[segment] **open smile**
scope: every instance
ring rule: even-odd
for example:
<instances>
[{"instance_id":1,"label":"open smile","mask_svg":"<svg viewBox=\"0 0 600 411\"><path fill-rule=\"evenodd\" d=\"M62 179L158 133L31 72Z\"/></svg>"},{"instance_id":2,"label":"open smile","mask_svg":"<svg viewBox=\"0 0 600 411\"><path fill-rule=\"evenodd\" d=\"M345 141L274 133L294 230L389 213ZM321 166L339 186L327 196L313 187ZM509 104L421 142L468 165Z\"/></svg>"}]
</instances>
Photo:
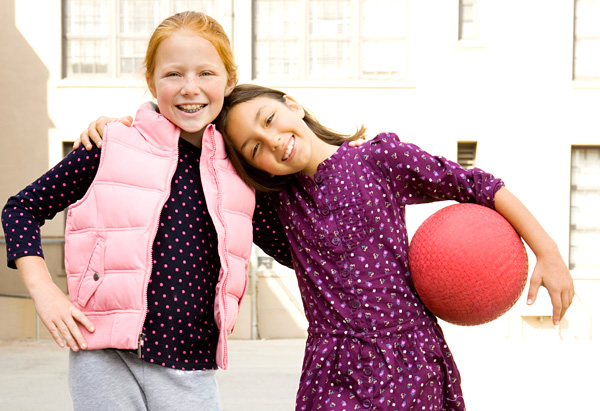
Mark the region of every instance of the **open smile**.
<instances>
[{"instance_id":1,"label":"open smile","mask_svg":"<svg viewBox=\"0 0 600 411\"><path fill-rule=\"evenodd\" d=\"M286 161L291 155L295 146L295 136L292 136L290 139L287 147L282 158L282 161Z\"/></svg>"},{"instance_id":2,"label":"open smile","mask_svg":"<svg viewBox=\"0 0 600 411\"><path fill-rule=\"evenodd\" d=\"M177 105L176 107L180 110L186 113L195 113L199 111L207 105L203 104L186 104L184 105Z\"/></svg>"}]
</instances>

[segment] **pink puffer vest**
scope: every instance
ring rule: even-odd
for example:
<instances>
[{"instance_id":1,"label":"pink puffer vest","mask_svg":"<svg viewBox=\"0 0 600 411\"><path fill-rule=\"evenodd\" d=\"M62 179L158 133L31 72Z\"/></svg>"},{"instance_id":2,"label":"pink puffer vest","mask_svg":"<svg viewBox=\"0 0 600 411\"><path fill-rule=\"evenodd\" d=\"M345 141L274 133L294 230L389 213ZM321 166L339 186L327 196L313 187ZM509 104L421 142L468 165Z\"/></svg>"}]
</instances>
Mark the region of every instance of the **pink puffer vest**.
<instances>
[{"instance_id":1,"label":"pink puffer vest","mask_svg":"<svg viewBox=\"0 0 600 411\"><path fill-rule=\"evenodd\" d=\"M90 349L112 348L127 349L138 349L147 306L146 291L152 268L152 247L158 226L161 211L170 194L171 181L177 165L179 129L152 108L151 104L145 104L138 110L133 128L114 122L106 127L98 172L85 196L69 208L65 237L65 263L70 297L75 306L84 312L96 327L94 334L79 326ZM227 335L232 332L247 283L247 272L252 244L252 217L255 205L255 193L239 178L226 156L222 137L212 124L208 126L203 137L200 167L203 188L211 217L217 233L221 267L215 303L215 319L220 331L216 363L223 369L227 368Z\"/></svg>"}]
</instances>

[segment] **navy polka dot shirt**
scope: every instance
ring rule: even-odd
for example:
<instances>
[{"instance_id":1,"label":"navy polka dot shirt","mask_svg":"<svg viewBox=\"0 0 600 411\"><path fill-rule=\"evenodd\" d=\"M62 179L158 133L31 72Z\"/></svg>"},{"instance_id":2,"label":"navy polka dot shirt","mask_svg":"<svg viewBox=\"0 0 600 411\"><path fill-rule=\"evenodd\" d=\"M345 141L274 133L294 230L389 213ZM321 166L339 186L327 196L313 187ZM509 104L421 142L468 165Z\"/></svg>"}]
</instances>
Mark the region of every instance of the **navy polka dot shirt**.
<instances>
[{"instance_id":1,"label":"navy polka dot shirt","mask_svg":"<svg viewBox=\"0 0 600 411\"><path fill-rule=\"evenodd\" d=\"M167 367L185 370L215 369L218 332L214 319L215 288L220 270L216 232L208 212L200 180L199 162L201 150L180 138L179 143L179 162L172 180L170 197L162 210L159 226L153 245L153 268L147 294L148 310L143 330L145 339L141 354L144 360ZM15 268L15 259L29 255L42 256L40 226L83 196L93 181L100 161L100 149L95 148L88 152L82 147L72 152L53 168L8 201L2 213L2 223L5 233L9 268ZM284 265L291 265L289 245L280 222L267 196L257 193L253 223L254 227L254 242Z\"/></svg>"}]
</instances>

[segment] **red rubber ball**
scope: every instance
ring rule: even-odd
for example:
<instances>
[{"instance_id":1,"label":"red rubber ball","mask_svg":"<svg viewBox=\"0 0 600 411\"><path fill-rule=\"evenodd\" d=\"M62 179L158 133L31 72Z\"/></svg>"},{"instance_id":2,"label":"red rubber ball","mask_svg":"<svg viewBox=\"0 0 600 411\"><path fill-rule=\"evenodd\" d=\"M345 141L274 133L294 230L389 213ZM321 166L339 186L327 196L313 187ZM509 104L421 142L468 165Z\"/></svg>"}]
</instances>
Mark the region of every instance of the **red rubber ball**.
<instances>
[{"instance_id":1,"label":"red rubber ball","mask_svg":"<svg viewBox=\"0 0 600 411\"><path fill-rule=\"evenodd\" d=\"M509 222L494 210L479 205L462 203L446 207L436 212L423 222L414 234L409 247L409 263L414 284L419 296L427 308L440 319L458 325L477 325L489 322L499 317L506 312L517 302L525 287L528 275L528 262L526 250L519 236Z\"/></svg>"}]
</instances>

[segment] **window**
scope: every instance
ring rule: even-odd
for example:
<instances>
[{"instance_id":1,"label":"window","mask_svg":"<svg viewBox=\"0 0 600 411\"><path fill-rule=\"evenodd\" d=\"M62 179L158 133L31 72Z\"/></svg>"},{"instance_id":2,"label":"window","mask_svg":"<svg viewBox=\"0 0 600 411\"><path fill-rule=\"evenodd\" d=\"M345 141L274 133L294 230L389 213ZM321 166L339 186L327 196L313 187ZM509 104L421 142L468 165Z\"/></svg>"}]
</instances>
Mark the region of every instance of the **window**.
<instances>
[{"instance_id":1,"label":"window","mask_svg":"<svg viewBox=\"0 0 600 411\"><path fill-rule=\"evenodd\" d=\"M459 0L459 27L458 40L477 40L477 0Z\"/></svg>"},{"instance_id":2,"label":"window","mask_svg":"<svg viewBox=\"0 0 600 411\"><path fill-rule=\"evenodd\" d=\"M600 251L600 146L593 147L572 147L571 172L571 203L570 226L570 246L569 261L570 269L600 270L600 261L598 257Z\"/></svg>"},{"instance_id":3,"label":"window","mask_svg":"<svg viewBox=\"0 0 600 411\"><path fill-rule=\"evenodd\" d=\"M578 80L600 80L600 0L575 0L574 38L573 53L573 79Z\"/></svg>"},{"instance_id":4,"label":"window","mask_svg":"<svg viewBox=\"0 0 600 411\"><path fill-rule=\"evenodd\" d=\"M63 0L63 77L97 77L115 78L130 77L140 73L149 37L157 25L165 18L177 12L188 10L199 10L211 15L217 15L218 0Z\"/></svg>"},{"instance_id":5,"label":"window","mask_svg":"<svg viewBox=\"0 0 600 411\"><path fill-rule=\"evenodd\" d=\"M457 161L463 168L468 169L475 167L476 154L477 146L477 142L467 141L469 142L457 142Z\"/></svg>"},{"instance_id":6,"label":"window","mask_svg":"<svg viewBox=\"0 0 600 411\"><path fill-rule=\"evenodd\" d=\"M254 0L253 21L253 39L254 45L253 78L258 79L281 79L304 80L311 79L362 80L374 80L405 79L407 74L407 0Z\"/></svg>"}]
</instances>

